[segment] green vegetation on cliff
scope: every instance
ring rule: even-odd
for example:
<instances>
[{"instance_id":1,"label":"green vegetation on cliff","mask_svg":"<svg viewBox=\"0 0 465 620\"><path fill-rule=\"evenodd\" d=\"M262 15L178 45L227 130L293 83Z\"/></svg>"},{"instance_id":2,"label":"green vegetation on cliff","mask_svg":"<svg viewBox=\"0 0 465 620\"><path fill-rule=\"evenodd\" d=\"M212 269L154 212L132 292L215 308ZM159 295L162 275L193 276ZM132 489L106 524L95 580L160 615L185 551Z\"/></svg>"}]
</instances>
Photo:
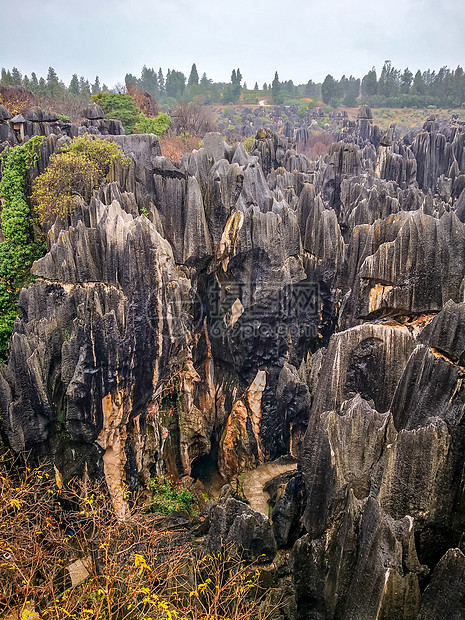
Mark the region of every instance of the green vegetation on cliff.
<instances>
[{"instance_id":1,"label":"green vegetation on cliff","mask_svg":"<svg viewBox=\"0 0 465 620\"><path fill-rule=\"evenodd\" d=\"M34 239L32 215L26 197L26 177L28 169L37 161L42 137L34 137L23 145L6 149L2 155L2 177L0 183L0 195L2 199L1 222L1 231L4 238L0 245L0 359L4 360L7 355L7 348L13 325L18 313L17 302L20 289L29 282L32 263L45 252L45 244Z\"/></svg>"},{"instance_id":2,"label":"green vegetation on cliff","mask_svg":"<svg viewBox=\"0 0 465 620\"><path fill-rule=\"evenodd\" d=\"M169 127L171 123L171 119L169 115L161 112L157 117L151 118L148 117L143 114L140 114L139 119L135 126L136 133L152 133L160 137Z\"/></svg>"},{"instance_id":3,"label":"green vegetation on cliff","mask_svg":"<svg viewBox=\"0 0 465 620\"><path fill-rule=\"evenodd\" d=\"M140 112L131 96L124 94L103 92L99 92L91 96L91 102L96 102L104 110L107 118L116 119L121 121L127 134L132 133L135 128L136 124L139 119Z\"/></svg>"},{"instance_id":4,"label":"green vegetation on cliff","mask_svg":"<svg viewBox=\"0 0 465 620\"><path fill-rule=\"evenodd\" d=\"M131 160L123 154L115 142L98 138L86 134L72 140L70 144L62 149L60 153L53 154L50 158L50 163L46 170L34 180L32 199L36 206L36 210L41 222L45 224L52 224L56 217L63 218L72 213L75 208L75 196L82 196L87 202L90 198L92 191L103 181L114 163L118 163L124 166L129 166Z\"/></svg>"}]
</instances>

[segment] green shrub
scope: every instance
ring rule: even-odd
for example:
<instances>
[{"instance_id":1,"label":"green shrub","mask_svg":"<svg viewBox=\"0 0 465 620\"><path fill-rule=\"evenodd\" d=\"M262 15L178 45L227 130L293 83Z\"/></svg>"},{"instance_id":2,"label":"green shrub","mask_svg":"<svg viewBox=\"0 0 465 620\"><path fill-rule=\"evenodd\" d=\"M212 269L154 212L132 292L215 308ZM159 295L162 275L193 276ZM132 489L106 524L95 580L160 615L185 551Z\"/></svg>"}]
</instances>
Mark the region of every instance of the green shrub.
<instances>
[{"instance_id":1,"label":"green shrub","mask_svg":"<svg viewBox=\"0 0 465 620\"><path fill-rule=\"evenodd\" d=\"M248 153L251 153L255 140L255 136L251 136L242 140L242 143L244 147Z\"/></svg>"},{"instance_id":2,"label":"green shrub","mask_svg":"<svg viewBox=\"0 0 465 620\"><path fill-rule=\"evenodd\" d=\"M190 514L192 510L195 499L195 495L187 489L183 488L177 488L168 479L161 477L157 477L150 480L150 487L152 491L151 509L153 512L168 513L181 511Z\"/></svg>"},{"instance_id":3,"label":"green shrub","mask_svg":"<svg viewBox=\"0 0 465 620\"><path fill-rule=\"evenodd\" d=\"M106 114L106 118L116 119L121 121L127 134L129 134L133 132L141 114L133 99L129 95L116 93L103 92L99 92L91 96L91 101L100 105Z\"/></svg>"},{"instance_id":4,"label":"green shrub","mask_svg":"<svg viewBox=\"0 0 465 620\"><path fill-rule=\"evenodd\" d=\"M169 115L164 113L160 112L157 117L149 118L141 113L138 121L135 126L135 132L142 134L151 133L156 135L159 137L168 129L171 123L171 119Z\"/></svg>"},{"instance_id":5,"label":"green shrub","mask_svg":"<svg viewBox=\"0 0 465 620\"><path fill-rule=\"evenodd\" d=\"M86 134L72 140L70 144L63 148L61 152L51 156L49 165L44 172L34 180L32 199L36 206L36 211L42 223L51 224L57 217L64 218L73 212L76 205L75 196L80 195L88 202L93 189L99 186L109 172L112 164L117 162L124 166L129 166L131 158L125 157L115 142L101 139Z\"/></svg>"},{"instance_id":6,"label":"green shrub","mask_svg":"<svg viewBox=\"0 0 465 620\"><path fill-rule=\"evenodd\" d=\"M37 161L42 137L36 136L23 145L4 150L1 157L2 167L2 178L0 184L0 195L3 199L3 206L1 214L1 229L5 239L0 244L0 360L5 360L7 355L7 348L13 325L18 314L17 301L20 289L29 282L32 263L45 253L45 243L34 241L32 216L26 198L26 177L28 169Z\"/></svg>"}]
</instances>

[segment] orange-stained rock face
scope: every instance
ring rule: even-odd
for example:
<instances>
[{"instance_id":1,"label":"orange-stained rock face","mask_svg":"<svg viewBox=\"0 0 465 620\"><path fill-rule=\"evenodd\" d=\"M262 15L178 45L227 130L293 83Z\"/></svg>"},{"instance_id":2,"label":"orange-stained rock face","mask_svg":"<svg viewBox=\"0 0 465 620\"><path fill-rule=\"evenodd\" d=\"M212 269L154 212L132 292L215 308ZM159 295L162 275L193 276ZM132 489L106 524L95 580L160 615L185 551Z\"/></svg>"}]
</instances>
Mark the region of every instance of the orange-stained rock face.
<instances>
[{"instance_id":1,"label":"orange-stained rock face","mask_svg":"<svg viewBox=\"0 0 465 620\"><path fill-rule=\"evenodd\" d=\"M258 371L256 377L247 390L243 398L236 401L228 418L221 442L219 458L219 470L225 479L229 480L241 472L254 466L259 463L264 461L264 456L260 434L260 427L262 414L261 403L263 392L266 386L266 371Z\"/></svg>"},{"instance_id":2,"label":"orange-stained rock face","mask_svg":"<svg viewBox=\"0 0 465 620\"><path fill-rule=\"evenodd\" d=\"M127 505L124 495L126 475L125 470L126 459L125 444L127 437L127 431L126 426L131 408L131 401L125 395L121 389L115 394L108 394L102 399L103 427L96 442L105 450L103 457L105 476L115 510L120 517L124 517L127 509Z\"/></svg>"},{"instance_id":3,"label":"orange-stained rock face","mask_svg":"<svg viewBox=\"0 0 465 620\"><path fill-rule=\"evenodd\" d=\"M252 467L255 461L251 453L249 438L246 426L249 415L248 411L242 400L235 401L235 403L228 419L221 443L221 450L219 456L219 471L227 481L245 469Z\"/></svg>"}]
</instances>

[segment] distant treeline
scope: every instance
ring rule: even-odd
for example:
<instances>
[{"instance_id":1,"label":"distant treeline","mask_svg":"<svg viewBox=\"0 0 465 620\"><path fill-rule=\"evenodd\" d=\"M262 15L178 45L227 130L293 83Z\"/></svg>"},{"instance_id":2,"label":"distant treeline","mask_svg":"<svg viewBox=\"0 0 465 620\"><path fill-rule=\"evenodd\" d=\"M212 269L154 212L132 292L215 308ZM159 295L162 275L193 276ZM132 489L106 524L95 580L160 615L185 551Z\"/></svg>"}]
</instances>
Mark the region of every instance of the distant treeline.
<instances>
[{"instance_id":1,"label":"distant treeline","mask_svg":"<svg viewBox=\"0 0 465 620\"><path fill-rule=\"evenodd\" d=\"M109 90L105 84L101 85L97 75L93 84L89 80L82 77L78 78L77 74L74 74L68 86L59 78L54 68L49 67L46 78L42 77L37 77L36 73L32 72L30 77L24 75L14 66L11 71L2 67L0 84L3 86L17 86L22 87L40 96L52 99L60 98L68 96L77 97L81 96L87 98L100 91L105 91Z\"/></svg>"},{"instance_id":2,"label":"distant treeline","mask_svg":"<svg viewBox=\"0 0 465 620\"><path fill-rule=\"evenodd\" d=\"M88 98L99 92L107 92L124 93L131 84L153 96L163 105L174 106L180 101L192 101L199 105L208 104L224 104L235 103L242 97L245 103L253 103L267 95L276 103L302 103L298 100L305 97L321 99L321 84L315 84L310 80L307 84L295 85L292 80L280 82L276 72L273 81L260 86L256 82L253 88L249 89L243 79L240 69L232 69L230 82L213 82L204 72L200 78L195 62L188 77L182 72L174 69L168 69L165 75L161 67L157 70L144 66L139 77L129 73L124 77L124 83L118 83L110 90L106 84L102 84L98 76L92 81L74 74L68 86L60 79L54 67L49 67L47 77L40 77L34 72L23 76L16 66L11 71L2 67L0 83L3 86L11 86L22 87L41 97L57 100L69 98Z\"/></svg>"},{"instance_id":3,"label":"distant treeline","mask_svg":"<svg viewBox=\"0 0 465 620\"><path fill-rule=\"evenodd\" d=\"M365 102L374 107L459 107L465 104L465 73L459 65L454 71L444 66L437 72L429 70L422 72L418 70L415 74L407 68L403 71L397 70L387 59L378 78L374 67L362 78L342 76L339 80L328 74L322 84L310 80L305 84L295 85L292 80L280 81L276 71L273 81L259 86L257 82L251 89L244 83L240 69L232 69L230 82L213 82L204 72L200 78L195 62L188 77L181 71L169 68L165 74L161 67L157 70L144 65L139 77L130 73L126 74L124 81L109 89L106 84L101 84L98 76L91 82L85 77L74 74L68 86L61 80L51 66L46 77L38 77L34 71L30 76L24 75L15 67L11 70L2 69L0 83L4 86L17 86L22 87L42 97L57 100L71 98L87 99L93 94L106 91L123 93L131 84L156 98L162 105L173 106L180 101L192 101L200 105L206 104L255 103L264 98L277 104L302 104L301 99L321 100L334 107L342 105L353 107Z\"/></svg>"},{"instance_id":4,"label":"distant treeline","mask_svg":"<svg viewBox=\"0 0 465 620\"><path fill-rule=\"evenodd\" d=\"M335 79L331 75L327 75L321 86L321 92L324 103L337 107L342 104L349 107L353 107L359 104L361 100L374 107L459 107L465 104L465 75L463 70L459 65L455 71L443 66L437 73L428 69L422 73L419 69L414 75L408 68L401 71L392 66L391 61L386 60L378 79L374 66L362 79L343 76L339 81Z\"/></svg>"}]
</instances>

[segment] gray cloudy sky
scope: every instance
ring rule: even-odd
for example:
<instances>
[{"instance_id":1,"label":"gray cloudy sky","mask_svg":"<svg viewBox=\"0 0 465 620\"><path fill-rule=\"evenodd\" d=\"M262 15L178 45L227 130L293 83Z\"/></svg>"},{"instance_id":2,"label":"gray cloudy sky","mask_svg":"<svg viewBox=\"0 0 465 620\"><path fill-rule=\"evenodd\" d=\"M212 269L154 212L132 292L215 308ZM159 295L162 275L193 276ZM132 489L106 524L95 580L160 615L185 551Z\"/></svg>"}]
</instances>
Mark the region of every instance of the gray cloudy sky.
<instances>
[{"instance_id":1,"label":"gray cloudy sky","mask_svg":"<svg viewBox=\"0 0 465 620\"><path fill-rule=\"evenodd\" d=\"M296 83L322 80L328 72L338 78L343 74L362 77L374 64L379 71L385 59L390 59L396 68L437 69L444 65L454 68L465 63L465 2L461 0L282 0L39 0L21 0L19 4L0 0L0 65L10 69L16 65L22 73L44 75L51 65L67 84L72 74L84 75L92 81L97 74L109 87L122 80L128 71L138 76L143 65L182 70L188 75L192 62L196 62L200 76L204 72L216 81L229 81L232 68L239 67L250 88L256 82L271 82L276 69L281 79L292 79Z\"/></svg>"}]
</instances>

